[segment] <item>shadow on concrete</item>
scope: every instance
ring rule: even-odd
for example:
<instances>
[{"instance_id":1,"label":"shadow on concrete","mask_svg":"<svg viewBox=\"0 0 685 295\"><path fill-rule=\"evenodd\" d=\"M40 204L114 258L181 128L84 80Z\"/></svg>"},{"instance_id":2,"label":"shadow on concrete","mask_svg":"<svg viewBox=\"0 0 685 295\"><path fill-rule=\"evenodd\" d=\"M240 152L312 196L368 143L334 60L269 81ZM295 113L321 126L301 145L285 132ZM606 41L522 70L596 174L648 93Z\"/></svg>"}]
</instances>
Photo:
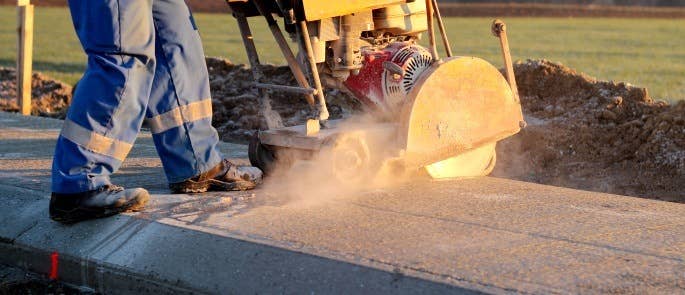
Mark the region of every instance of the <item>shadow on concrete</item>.
<instances>
[{"instance_id":1,"label":"shadow on concrete","mask_svg":"<svg viewBox=\"0 0 685 295\"><path fill-rule=\"evenodd\" d=\"M60 280L89 286L97 290L114 290L139 293L175 292L179 291L207 293L315 293L332 294L483 294L473 290L403 274L401 269L388 265L385 269L375 268L249 241L156 222L150 219L126 216L121 220L108 222L119 224L114 231L104 232L98 235L99 242L89 252L83 249L82 253L96 253L97 259L64 254L60 256ZM49 245L42 246L4 245L0 244L0 252L5 259L0 258L0 262L12 264L15 257L21 259L30 270L44 274L49 268L49 259L42 259L58 249L49 249ZM80 242L72 237L70 242L62 247L75 246ZM72 227L93 227L86 222ZM376 264L385 264L377 261L370 261ZM55 237L55 239L63 239L68 237Z\"/></svg>"}]
</instances>

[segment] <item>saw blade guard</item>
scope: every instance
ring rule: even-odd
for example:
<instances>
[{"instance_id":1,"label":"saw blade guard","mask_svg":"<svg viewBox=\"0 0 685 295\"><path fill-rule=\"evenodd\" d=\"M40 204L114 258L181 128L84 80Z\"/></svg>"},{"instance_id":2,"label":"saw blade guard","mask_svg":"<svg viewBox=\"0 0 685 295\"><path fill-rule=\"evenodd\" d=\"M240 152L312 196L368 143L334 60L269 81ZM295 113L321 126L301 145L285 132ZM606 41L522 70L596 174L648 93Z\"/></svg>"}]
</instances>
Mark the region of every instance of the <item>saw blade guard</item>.
<instances>
[{"instance_id":1,"label":"saw blade guard","mask_svg":"<svg viewBox=\"0 0 685 295\"><path fill-rule=\"evenodd\" d=\"M408 101L401 113L398 131L398 137L404 150L404 158L409 167L422 167L441 162L427 170L435 177L468 176L477 176L489 173L492 169L490 164L494 159L494 147L496 142L519 132L523 119L520 102L516 99L506 80L496 68L483 59L472 57L451 57L435 63L423 73L409 94ZM462 172L448 173L444 170L456 170L470 161L484 162L480 165L469 164L474 167L485 167L479 172ZM451 158L459 156L459 160L445 161ZM477 149L481 152L466 153Z\"/></svg>"}]
</instances>

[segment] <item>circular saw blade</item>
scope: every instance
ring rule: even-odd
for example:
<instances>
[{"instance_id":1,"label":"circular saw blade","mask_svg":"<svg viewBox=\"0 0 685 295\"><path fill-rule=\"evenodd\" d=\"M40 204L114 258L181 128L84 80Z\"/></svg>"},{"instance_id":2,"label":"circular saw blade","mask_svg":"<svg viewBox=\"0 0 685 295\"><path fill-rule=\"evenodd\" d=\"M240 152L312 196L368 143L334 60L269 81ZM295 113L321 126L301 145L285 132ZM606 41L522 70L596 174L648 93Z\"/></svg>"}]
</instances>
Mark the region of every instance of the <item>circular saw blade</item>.
<instances>
[{"instance_id":1,"label":"circular saw blade","mask_svg":"<svg viewBox=\"0 0 685 295\"><path fill-rule=\"evenodd\" d=\"M478 148L469 150L457 156L426 166L425 169L431 177L437 179L485 176L491 173L494 168L496 160L495 143L493 143Z\"/></svg>"}]
</instances>

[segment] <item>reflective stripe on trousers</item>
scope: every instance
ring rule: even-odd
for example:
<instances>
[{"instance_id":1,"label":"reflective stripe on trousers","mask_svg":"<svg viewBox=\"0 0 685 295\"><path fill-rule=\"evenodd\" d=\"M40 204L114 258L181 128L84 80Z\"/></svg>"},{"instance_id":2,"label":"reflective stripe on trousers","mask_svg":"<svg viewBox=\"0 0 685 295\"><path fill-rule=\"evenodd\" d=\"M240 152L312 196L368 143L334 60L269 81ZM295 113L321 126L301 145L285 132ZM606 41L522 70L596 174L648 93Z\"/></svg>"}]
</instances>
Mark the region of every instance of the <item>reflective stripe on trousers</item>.
<instances>
[{"instance_id":1,"label":"reflective stripe on trousers","mask_svg":"<svg viewBox=\"0 0 685 295\"><path fill-rule=\"evenodd\" d=\"M211 99L207 99L200 101L191 103L187 105L181 106L165 113L147 119L148 124L153 134L158 134L173 128L181 126L185 123L193 122L202 119L212 117Z\"/></svg>"},{"instance_id":2,"label":"reflective stripe on trousers","mask_svg":"<svg viewBox=\"0 0 685 295\"><path fill-rule=\"evenodd\" d=\"M109 176L117 170L130 150L144 119L148 119L157 151L162 161L169 182L179 182L211 169L223 159L217 149L218 136L211 124L211 105L208 76L200 38L190 11L183 0L68 0L75 29L88 58L87 69L77 87L61 135L58 139L53 162L52 179L52 191L59 193L73 193L91 190L110 183Z\"/></svg>"}]
</instances>

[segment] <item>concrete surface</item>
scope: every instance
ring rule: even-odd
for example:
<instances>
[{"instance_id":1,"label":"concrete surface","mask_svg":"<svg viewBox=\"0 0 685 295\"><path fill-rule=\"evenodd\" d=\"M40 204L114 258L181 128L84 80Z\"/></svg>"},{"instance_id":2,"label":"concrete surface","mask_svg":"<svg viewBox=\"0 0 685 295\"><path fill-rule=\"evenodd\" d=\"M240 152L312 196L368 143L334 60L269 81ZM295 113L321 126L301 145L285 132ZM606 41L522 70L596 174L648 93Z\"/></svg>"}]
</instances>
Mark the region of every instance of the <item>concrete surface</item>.
<instances>
[{"instance_id":1,"label":"concrete surface","mask_svg":"<svg viewBox=\"0 0 685 295\"><path fill-rule=\"evenodd\" d=\"M154 193L151 206L144 212L66 226L50 221L47 212L49 193L49 168L60 121L0 113L0 225L0 262L43 273L50 271L50 253L58 253L60 279L107 293L471 293L685 293L685 205L545 186L495 178L443 181L422 181L390 189L376 189L343 196L329 196L325 201L310 203L298 202L277 192L262 189L251 192L195 195L169 195L149 134L143 133L121 172L113 180L128 187L142 185ZM221 148L232 158L244 158L246 148L240 145L225 144Z\"/></svg>"}]
</instances>

